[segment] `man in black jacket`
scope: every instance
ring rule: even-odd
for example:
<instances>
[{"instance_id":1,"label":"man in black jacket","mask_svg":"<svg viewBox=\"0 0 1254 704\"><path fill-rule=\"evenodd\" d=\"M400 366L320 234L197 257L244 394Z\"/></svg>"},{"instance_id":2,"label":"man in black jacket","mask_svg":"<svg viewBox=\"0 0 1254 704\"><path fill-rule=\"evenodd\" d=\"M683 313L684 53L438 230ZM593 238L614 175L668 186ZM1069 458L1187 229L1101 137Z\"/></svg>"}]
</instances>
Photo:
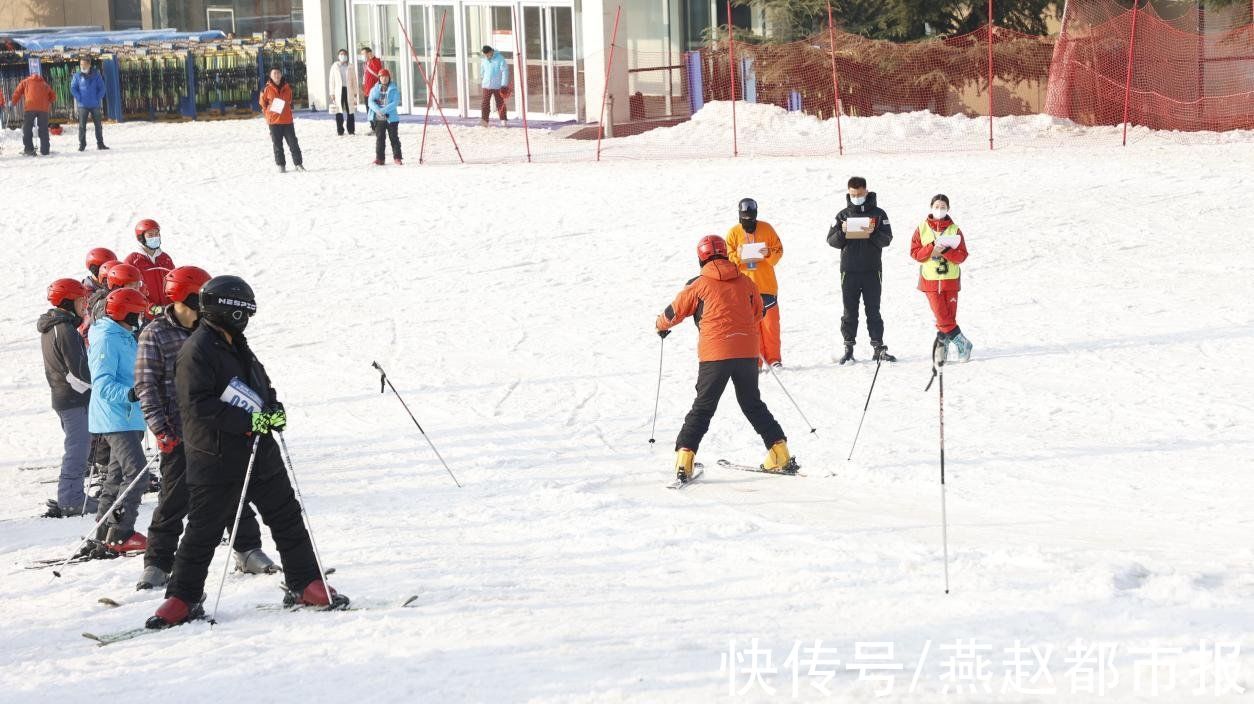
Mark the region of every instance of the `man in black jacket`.
<instances>
[{"instance_id":1,"label":"man in black jacket","mask_svg":"<svg viewBox=\"0 0 1254 704\"><path fill-rule=\"evenodd\" d=\"M88 428L88 406L90 398L90 374L84 340L77 330L86 308L87 294L85 286L69 278L55 280L48 288L48 300L53 307L40 317L36 328L40 332L45 375L51 391L53 409L58 415L64 434L64 449L56 499L47 501L46 517L54 518L93 514L97 511L96 501L88 500L84 492L83 481L87 469L91 438Z\"/></svg>"},{"instance_id":2,"label":"man in black jacket","mask_svg":"<svg viewBox=\"0 0 1254 704\"><path fill-rule=\"evenodd\" d=\"M868 192L865 178L855 176L848 180L847 207L838 214L827 235L828 245L841 250L840 268L842 285L843 313L841 320L841 332L844 343L844 352L839 361L841 365L854 361L853 352L858 324L858 305L860 297L865 307L868 331L876 360L895 362L896 358L889 354L883 340L884 326L880 311L882 276L881 251L892 242L892 231L887 214L877 206L876 193ZM849 218L858 218L866 227L849 228Z\"/></svg>"},{"instance_id":3,"label":"man in black jacket","mask_svg":"<svg viewBox=\"0 0 1254 704\"><path fill-rule=\"evenodd\" d=\"M189 509L186 528L179 545L165 600L147 624L151 628L164 628L198 617L209 565L225 531L231 530L252 457L252 471L245 493L269 527L279 551L290 602L315 606L344 606L349 601L324 582L278 447L270 432L285 429L286 416L263 366L253 355L242 332L257 309L251 287L237 276L218 276L205 283L199 294L200 322L179 351L175 376L175 390L183 427Z\"/></svg>"}]
</instances>

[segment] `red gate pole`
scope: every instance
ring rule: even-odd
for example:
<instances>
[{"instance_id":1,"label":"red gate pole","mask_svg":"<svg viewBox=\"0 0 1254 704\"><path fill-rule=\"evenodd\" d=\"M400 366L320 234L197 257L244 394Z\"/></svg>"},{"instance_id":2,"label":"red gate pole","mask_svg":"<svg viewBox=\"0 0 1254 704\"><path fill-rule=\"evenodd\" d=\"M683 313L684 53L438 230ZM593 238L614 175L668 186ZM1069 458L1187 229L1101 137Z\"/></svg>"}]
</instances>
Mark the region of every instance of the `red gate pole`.
<instances>
[{"instance_id":1,"label":"red gate pole","mask_svg":"<svg viewBox=\"0 0 1254 704\"><path fill-rule=\"evenodd\" d=\"M1133 66L1137 19L1139 0L1135 0L1132 9L1132 17L1128 56L1125 87L1125 94L1123 114L1123 146L1126 146L1129 115L1130 91L1130 87L1133 70Z\"/></svg>"},{"instance_id":2,"label":"red gate pole","mask_svg":"<svg viewBox=\"0 0 1254 704\"><path fill-rule=\"evenodd\" d=\"M520 34L518 20L514 6L511 6L511 16L514 27L514 35L516 47L516 64L518 68L519 78L517 88L519 92L522 118L528 164L532 161L530 149L527 116L527 104L525 58L522 53L520 41Z\"/></svg>"},{"instance_id":3,"label":"red gate pole","mask_svg":"<svg viewBox=\"0 0 1254 704\"><path fill-rule=\"evenodd\" d=\"M827 11L829 23L829 41L831 52L832 75L834 90L834 105L836 117L838 134L838 153L843 156L843 138L841 124L842 105L840 95L836 56L833 15L830 0L827 1Z\"/></svg>"},{"instance_id":4,"label":"red gate pole","mask_svg":"<svg viewBox=\"0 0 1254 704\"><path fill-rule=\"evenodd\" d=\"M426 72L418 58L403 22L399 16L397 20L407 44L413 61L417 64L424 81L428 88L429 100L434 100L436 107L447 130L456 152L459 158L459 162L464 164L465 162L447 119L444 114L442 108L438 99L434 99L433 82ZM442 41L443 27L442 27L440 40Z\"/></svg>"},{"instance_id":5,"label":"red gate pole","mask_svg":"<svg viewBox=\"0 0 1254 704\"><path fill-rule=\"evenodd\" d=\"M732 13L731 0L727 0L726 4L727 10L727 21L729 56L730 79L730 87L732 118L733 156L738 156L738 148L736 118L736 77L734 43L734 28L732 20Z\"/></svg>"},{"instance_id":6,"label":"red gate pole","mask_svg":"<svg viewBox=\"0 0 1254 704\"><path fill-rule=\"evenodd\" d=\"M611 38L610 49L606 66L605 81L603 88L603 96L598 127L598 133L596 159L599 163L601 152L601 144L604 133L604 118L613 58L617 32L621 16L622 6L618 5L616 13Z\"/></svg>"},{"instance_id":7,"label":"red gate pole","mask_svg":"<svg viewBox=\"0 0 1254 704\"><path fill-rule=\"evenodd\" d=\"M434 92L429 86L428 93L428 99L424 116L424 120L421 140L420 145L420 153L419 164L424 163L425 143L430 111L434 94ZM438 68L438 62L439 52L442 45L442 39L447 17L447 9L442 13L441 26L436 43L433 48L432 57L432 66ZM433 78L432 85L434 85L436 79Z\"/></svg>"},{"instance_id":8,"label":"red gate pole","mask_svg":"<svg viewBox=\"0 0 1254 704\"><path fill-rule=\"evenodd\" d=\"M988 95L989 117L989 147L992 151L994 147L994 102L993 97L994 75L993 59L994 53L993 49L994 33L993 4L993 0L988 0Z\"/></svg>"}]
</instances>

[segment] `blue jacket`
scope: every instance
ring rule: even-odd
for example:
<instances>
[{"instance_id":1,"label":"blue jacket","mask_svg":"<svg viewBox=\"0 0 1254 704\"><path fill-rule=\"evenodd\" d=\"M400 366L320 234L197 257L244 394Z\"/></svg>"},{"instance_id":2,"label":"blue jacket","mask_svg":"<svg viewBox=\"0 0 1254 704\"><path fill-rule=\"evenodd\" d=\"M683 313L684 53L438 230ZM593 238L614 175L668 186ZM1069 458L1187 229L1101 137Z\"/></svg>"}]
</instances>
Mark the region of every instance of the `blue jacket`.
<instances>
[{"instance_id":1,"label":"blue jacket","mask_svg":"<svg viewBox=\"0 0 1254 704\"><path fill-rule=\"evenodd\" d=\"M491 58L482 57L480 67L482 78L481 86L483 89L496 90L509 85L510 79L510 73L509 68L500 52L495 52Z\"/></svg>"},{"instance_id":2,"label":"blue jacket","mask_svg":"<svg viewBox=\"0 0 1254 704\"><path fill-rule=\"evenodd\" d=\"M81 70L74 75L71 84L71 92L81 108L99 108L105 95L105 83L99 70L93 70L88 74L83 74Z\"/></svg>"},{"instance_id":3,"label":"blue jacket","mask_svg":"<svg viewBox=\"0 0 1254 704\"><path fill-rule=\"evenodd\" d=\"M105 318L93 323L89 330L88 364L92 378L92 392L88 409L88 431L94 434L133 431L143 431L146 427L139 403L130 401L128 396L134 384L134 370L137 352L137 341L132 333L111 319Z\"/></svg>"},{"instance_id":4,"label":"blue jacket","mask_svg":"<svg viewBox=\"0 0 1254 704\"><path fill-rule=\"evenodd\" d=\"M389 123L399 122L398 108L400 101L400 90L394 82L389 82L386 95L382 94L383 85L379 83L372 87L368 97L368 122L380 118L386 118ZM383 106L379 107L382 100Z\"/></svg>"}]
</instances>

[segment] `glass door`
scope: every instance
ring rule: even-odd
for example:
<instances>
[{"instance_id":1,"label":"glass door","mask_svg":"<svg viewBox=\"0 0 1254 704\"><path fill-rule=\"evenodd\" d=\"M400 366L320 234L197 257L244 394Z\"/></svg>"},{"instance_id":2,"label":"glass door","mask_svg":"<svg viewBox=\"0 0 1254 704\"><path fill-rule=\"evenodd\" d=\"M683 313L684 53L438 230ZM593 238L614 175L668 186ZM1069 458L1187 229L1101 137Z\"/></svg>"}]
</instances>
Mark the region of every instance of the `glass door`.
<instances>
[{"instance_id":1,"label":"glass door","mask_svg":"<svg viewBox=\"0 0 1254 704\"><path fill-rule=\"evenodd\" d=\"M464 88L468 106L472 111L481 106L483 95L481 62L483 58L482 46L490 46L505 59L513 84L515 44L513 34L512 7L508 5L465 5L463 31L467 57L467 68ZM517 97L506 104L511 109L517 105ZM491 114L496 115L496 105L491 106Z\"/></svg>"},{"instance_id":2,"label":"glass door","mask_svg":"<svg viewBox=\"0 0 1254 704\"><path fill-rule=\"evenodd\" d=\"M421 5L410 5L408 27L409 39L418 58L411 57L410 68L410 99L411 111L416 114L421 114L427 106L428 94L427 80L431 71L430 58L431 45L437 40L434 32L429 33L430 7Z\"/></svg>"},{"instance_id":3,"label":"glass door","mask_svg":"<svg viewBox=\"0 0 1254 704\"><path fill-rule=\"evenodd\" d=\"M372 49L384 68L388 70L402 92L402 107L410 88L402 78L405 74L401 70L402 66L408 64L408 49L399 25L400 9L394 4L372 3L360 3L353 6L353 36L355 44L352 52L360 86L363 92L359 110L365 111L365 70L358 55L361 48L367 47Z\"/></svg>"},{"instance_id":4,"label":"glass door","mask_svg":"<svg viewBox=\"0 0 1254 704\"><path fill-rule=\"evenodd\" d=\"M574 15L572 7L556 6L523 6L524 47L528 112L558 119L573 119L577 117L579 101L578 87L579 83L574 27Z\"/></svg>"}]
</instances>

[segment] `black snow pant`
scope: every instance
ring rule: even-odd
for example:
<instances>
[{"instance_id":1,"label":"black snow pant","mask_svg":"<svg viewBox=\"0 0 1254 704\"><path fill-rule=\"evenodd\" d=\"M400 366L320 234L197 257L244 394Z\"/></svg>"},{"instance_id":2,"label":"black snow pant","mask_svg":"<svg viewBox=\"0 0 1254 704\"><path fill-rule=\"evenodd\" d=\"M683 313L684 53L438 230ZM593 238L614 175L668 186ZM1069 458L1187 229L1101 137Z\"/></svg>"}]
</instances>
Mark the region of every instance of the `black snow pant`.
<instances>
[{"instance_id":1,"label":"black snow pant","mask_svg":"<svg viewBox=\"0 0 1254 704\"><path fill-rule=\"evenodd\" d=\"M209 567L225 532L230 530L243 486L242 481L234 484L188 484L189 508L187 525L177 550L172 577L167 587L166 596L174 596L194 604L202 596ZM246 497L254 504L270 531L277 547L288 588L298 592L320 577L311 541L302 520L301 508L295 496L286 472L282 470L263 472L261 479L256 473L264 468L256 467Z\"/></svg>"},{"instance_id":2,"label":"black snow pant","mask_svg":"<svg viewBox=\"0 0 1254 704\"><path fill-rule=\"evenodd\" d=\"M376 138L376 161L383 161L385 157L385 139L390 142L392 153L395 160L402 159L401 145L398 132L399 124L383 120L376 120L374 124L374 131Z\"/></svg>"},{"instance_id":3,"label":"black snow pant","mask_svg":"<svg viewBox=\"0 0 1254 704\"><path fill-rule=\"evenodd\" d=\"M301 150L295 133L294 124L270 124L270 132L272 140L275 159L275 163L280 166L286 166L286 160L283 145L285 140L292 154L292 158L294 166L301 166L303 162Z\"/></svg>"},{"instance_id":4,"label":"black snow pant","mask_svg":"<svg viewBox=\"0 0 1254 704\"><path fill-rule=\"evenodd\" d=\"M28 154L35 154L34 135L37 128L40 146L39 153L47 156L50 152L49 129L50 112L46 111L25 111L23 118L23 143L24 151Z\"/></svg>"},{"instance_id":5,"label":"black snow pant","mask_svg":"<svg viewBox=\"0 0 1254 704\"><path fill-rule=\"evenodd\" d=\"M336 113L336 118L337 134L342 135L345 133L345 121L347 124L347 133L351 135L355 134L355 115L349 106L347 87L341 88L340 105L341 112Z\"/></svg>"},{"instance_id":6,"label":"black snow pant","mask_svg":"<svg viewBox=\"0 0 1254 704\"><path fill-rule=\"evenodd\" d=\"M175 554L183 527L183 521L188 513L188 490L186 482L186 459L183 446L179 444L172 452L162 454L160 467L161 477L161 488L157 504L152 516L148 534L148 543L144 559L145 566L155 566L167 573L173 570ZM244 552L261 547L260 527L250 506L245 503L238 532L233 547L236 551Z\"/></svg>"},{"instance_id":7,"label":"black snow pant","mask_svg":"<svg viewBox=\"0 0 1254 704\"><path fill-rule=\"evenodd\" d=\"M874 271L866 272L850 272L842 273L842 285L843 311L840 328L843 339L846 344L854 344L859 320L858 304L860 297L866 310L867 329L873 344L883 344L884 326L880 311L882 280L882 272Z\"/></svg>"},{"instance_id":8,"label":"black snow pant","mask_svg":"<svg viewBox=\"0 0 1254 704\"><path fill-rule=\"evenodd\" d=\"M79 137L79 143L80 151L85 148L87 141L87 133L86 130L89 116L94 124L95 139L98 150L104 147L101 117L101 108L97 107L95 108L79 108L78 113Z\"/></svg>"},{"instance_id":9,"label":"black snow pant","mask_svg":"<svg viewBox=\"0 0 1254 704\"><path fill-rule=\"evenodd\" d=\"M721 397L729 381L733 384L740 408L768 449L778 441L786 439L782 429L760 397L758 385L759 373L757 357L700 362L696 387L697 395L677 438L675 449L687 448L695 452L708 428Z\"/></svg>"}]
</instances>

